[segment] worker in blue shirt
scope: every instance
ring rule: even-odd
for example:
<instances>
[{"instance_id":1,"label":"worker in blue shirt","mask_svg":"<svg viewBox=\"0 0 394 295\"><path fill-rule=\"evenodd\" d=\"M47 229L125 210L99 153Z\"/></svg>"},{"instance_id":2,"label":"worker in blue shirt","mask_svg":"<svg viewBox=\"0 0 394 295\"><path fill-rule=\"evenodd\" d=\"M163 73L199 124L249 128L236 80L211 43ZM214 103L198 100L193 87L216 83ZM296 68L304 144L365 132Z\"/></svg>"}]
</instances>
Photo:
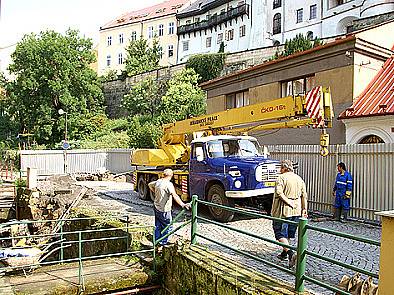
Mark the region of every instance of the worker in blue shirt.
<instances>
[{"instance_id":1,"label":"worker in blue shirt","mask_svg":"<svg viewBox=\"0 0 394 295\"><path fill-rule=\"evenodd\" d=\"M335 207L334 217L337 221L341 221L341 210L343 213L344 221L347 221L348 215L350 208L350 198L352 193L353 187L353 180L351 175L347 170L346 172L346 167L344 163L340 162L337 166L338 172L333 190L333 196L335 196L334 209Z\"/></svg>"}]
</instances>

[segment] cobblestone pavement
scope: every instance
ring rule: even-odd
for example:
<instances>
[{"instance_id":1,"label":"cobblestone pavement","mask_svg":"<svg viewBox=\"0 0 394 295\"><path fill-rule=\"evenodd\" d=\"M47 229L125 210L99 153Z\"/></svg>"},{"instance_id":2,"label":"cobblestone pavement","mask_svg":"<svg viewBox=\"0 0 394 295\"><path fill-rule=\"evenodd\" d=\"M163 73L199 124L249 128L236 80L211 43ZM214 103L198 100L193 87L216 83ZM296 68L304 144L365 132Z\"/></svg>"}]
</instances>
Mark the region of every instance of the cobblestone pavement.
<instances>
[{"instance_id":1,"label":"cobblestone pavement","mask_svg":"<svg viewBox=\"0 0 394 295\"><path fill-rule=\"evenodd\" d=\"M308 230L308 250L321 255L373 272L378 274L379 264L379 247L315 231ZM96 182L86 182L82 184L98 190L100 194L88 202L99 208L129 215L131 219L143 223L154 224L153 210L151 202L140 200L129 184L120 184ZM240 234L230 230L221 228L212 224L200 222L197 230L201 235L231 246L236 249L286 267L286 262L279 261L277 256L282 250L279 246ZM230 250L199 237L198 242L239 262L269 275L294 284L294 277L250 258L238 254ZM352 275L354 272L321 260L308 256L307 263L307 274L319 280L336 285L344 274ZM375 240L380 240L381 232L381 227L354 222L342 223L334 221L324 221L318 222L310 221L309 224ZM227 225L250 232L269 239L274 239L271 221L263 218L251 219L237 217ZM306 284L307 288L317 294L333 294L332 291L310 284ZM190 227L185 227L177 234L189 240L190 234ZM206 211L203 207L199 212L207 217Z\"/></svg>"}]
</instances>

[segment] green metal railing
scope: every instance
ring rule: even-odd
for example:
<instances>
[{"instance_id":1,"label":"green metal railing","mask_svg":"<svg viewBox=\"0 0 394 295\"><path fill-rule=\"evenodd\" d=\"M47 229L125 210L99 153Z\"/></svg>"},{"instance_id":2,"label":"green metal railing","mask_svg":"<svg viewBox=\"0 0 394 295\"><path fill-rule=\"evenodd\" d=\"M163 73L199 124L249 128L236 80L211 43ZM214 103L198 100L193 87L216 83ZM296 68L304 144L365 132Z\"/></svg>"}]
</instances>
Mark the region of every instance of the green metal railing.
<instances>
[{"instance_id":1,"label":"green metal railing","mask_svg":"<svg viewBox=\"0 0 394 295\"><path fill-rule=\"evenodd\" d=\"M30 225L54 223L60 224L59 232L47 234L23 235L0 238L1 244L9 243L13 240L15 241L26 238L33 240L38 240L45 239L45 243L41 245L14 247L10 249L23 249L35 247L37 248L44 247L37 262L20 266L8 266L0 267L0 273L14 271L20 269L26 270L35 268L39 266L50 265L74 262L78 262L78 270L79 290L83 291L85 288L83 266L83 262L87 260L133 255L139 253L152 253L153 257L153 269L156 270L156 250L154 246L141 250L130 250L130 244L133 240L133 234L144 232L152 234L152 245L155 245L154 234L154 227L150 226L130 226L128 217L125 218L125 226L71 231L64 231L65 224L80 221L95 221L109 217L99 217L77 218L52 220L17 221L1 224L0 228L8 227L13 224L24 225ZM109 251L105 254L98 254L86 255L83 248L88 243L113 241L116 240L125 240L126 246L125 248ZM77 255L69 254L70 258L65 258L64 250L73 246L71 245L77 245ZM86 235L91 235L96 233L104 236L96 238L86 238ZM118 237L115 233L119 230ZM56 255L57 251L60 254Z\"/></svg>"},{"instance_id":2,"label":"green metal railing","mask_svg":"<svg viewBox=\"0 0 394 295\"><path fill-rule=\"evenodd\" d=\"M327 289L345 295L351 295L351 294L325 282L306 275L306 263L309 256L358 272L372 277L378 279L378 274L370 272L352 265L318 254L308 250L308 231L311 230L368 244L380 247L380 242L366 238L356 236L324 228L309 225L307 218L300 218L299 222L290 221L240 209L234 208L199 200L197 196L192 196L191 240L192 245L197 243L197 237L201 238L231 250L237 253L258 261L287 273L295 276L295 288L296 292L300 293L304 292L305 286L305 282L310 282ZM262 258L251 254L220 242L198 233L198 220L217 225L217 226L264 241L277 245L289 248L297 252L297 257L296 266L294 271ZM298 238L296 247L284 244L275 240L260 236L250 232L232 227L232 226L211 220L198 215L198 204L201 204L227 210L235 213L252 217L262 218L285 223L298 225Z\"/></svg>"}]
</instances>

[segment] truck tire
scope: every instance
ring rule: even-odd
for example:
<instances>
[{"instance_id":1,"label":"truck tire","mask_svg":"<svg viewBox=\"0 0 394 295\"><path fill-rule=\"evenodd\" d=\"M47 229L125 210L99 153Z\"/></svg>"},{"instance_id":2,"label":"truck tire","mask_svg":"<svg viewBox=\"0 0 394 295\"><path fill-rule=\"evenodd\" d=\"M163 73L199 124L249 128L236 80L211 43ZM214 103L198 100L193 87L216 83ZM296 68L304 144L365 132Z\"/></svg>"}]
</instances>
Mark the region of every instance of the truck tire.
<instances>
[{"instance_id":1,"label":"truck tire","mask_svg":"<svg viewBox=\"0 0 394 295\"><path fill-rule=\"evenodd\" d=\"M218 185L219 184L214 184L209 188L207 197L208 201L214 203L229 207L234 207L234 200L230 199L225 196L225 192L222 186ZM222 209L209 206L209 211L213 218L218 221L224 222L228 222L232 220L235 214L234 212L229 211Z\"/></svg>"},{"instance_id":2,"label":"truck tire","mask_svg":"<svg viewBox=\"0 0 394 295\"><path fill-rule=\"evenodd\" d=\"M141 175L138 180L137 186L138 188L138 194L140 199L145 200L149 200L150 198L149 188L147 183L143 175Z\"/></svg>"},{"instance_id":3,"label":"truck tire","mask_svg":"<svg viewBox=\"0 0 394 295\"><path fill-rule=\"evenodd\" d=\"M155 193L151 190L149 188L148 186L150 198L154 203L155 197ZM150 178L150 182L158 180L158 177L155 175L154 175Z\"/></svg>"}]
</instances>

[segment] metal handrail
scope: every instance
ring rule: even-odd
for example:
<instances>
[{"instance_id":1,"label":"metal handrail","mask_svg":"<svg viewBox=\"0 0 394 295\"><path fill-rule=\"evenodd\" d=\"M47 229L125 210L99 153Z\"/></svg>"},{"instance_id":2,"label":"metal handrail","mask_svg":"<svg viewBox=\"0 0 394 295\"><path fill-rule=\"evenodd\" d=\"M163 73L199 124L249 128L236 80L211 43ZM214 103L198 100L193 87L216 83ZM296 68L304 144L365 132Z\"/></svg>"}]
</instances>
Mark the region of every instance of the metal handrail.
<instances>
[{"instance_id":1,"label":"metal handrail","mask_svg":"<svg viewBox=\"0 0 394 295\"><path fill-rule=\"evenodd\" d=\"M191 244L197 244L197 237L201 238L231 250L237 253L248 257L283 271L287 273L295 275L295 290L300 293L305 290L304 283L308 281L335 292L345 295L351 295L351 294L334 286L306 275L306 261L308 255L345 268L368 275L374 278L379 278L378 274L359 268L350 264L341 262L337 260L307 250L308 240L307 236L308 230L312 230L328 234L361 242L379 247L382 243L371 239L340 232L334 230L308 225L308 220L305 218L300 218L299 222L290 221L265 215L234 208L199 200L195 194L192 198L192 215ZM297 251L296 271L294 272L281 266L266 260L235 248L207 237L198 233L197 228L197 224L198 220L214 224L220 227L227 229L265 241L277 245L286 247ZM236 213L253 217L257 217L292 224L298 225L298 232L297 247L286 245L275 240L262 237L244 230L237 229L228 225L205 218L198 215L197 210L198 203Z\"/></svg>"},{"instance_id":2,"label":"metal handrail","mask_svg":"<svg viewBox=\"0 0 394 295\"><path fill-rule=\"evenodd\" d=\"M156 270L156 253L154 237L154 226L130 226L128 218L126 218L126 226L114 227L98 229L81 230L64 232L63 227L65 226L63 221L96 220L96 217L89 217L85 218L81 218L58 220L51 220L48 222L61 222L60 233L29 235L22 235L4 238L1 238L0 240L23 239L23 238L38 239L44 237L48 240L54 239L60 239L52 243L53 245L60 244L57 248L48 247L37 256L37 262L32 263L21 266L10 266L0 267L0 272L4 271L6 272L21 269L30 269L45 265L52 265L62 263L78 262L78 268L79 288L81 292L85 288L84 284L83 261L87 260L105 258L143 253L153 253L153 269ZM84 255L83 248L84 244L93 242L117 240L118 239L126 240L126 247L125 251L114 252L98 255ZM143 229L150 229L152 236L152 248L140 250L130 251L129 235L141 230ZM112 232L117 231L125 232L127 235L102 237L94 238L83 238L83 234L99 232ZM72 258L64 259L64 255L63 250L71 246L73 244L78 244L78 257ZM39 221L19 221L12 224L26 224L47 223L49 220L43 220ZM44 261L43 257L47 258L47 257L59 251L60 251L58 259L51 261ZM77 235L77 239L66 239L72 235ZM24 247L13 247L16 249L30 248L33 246L26 246ZM100 217L101 220L109 217Z\"/></svg>"}]
</instances>

